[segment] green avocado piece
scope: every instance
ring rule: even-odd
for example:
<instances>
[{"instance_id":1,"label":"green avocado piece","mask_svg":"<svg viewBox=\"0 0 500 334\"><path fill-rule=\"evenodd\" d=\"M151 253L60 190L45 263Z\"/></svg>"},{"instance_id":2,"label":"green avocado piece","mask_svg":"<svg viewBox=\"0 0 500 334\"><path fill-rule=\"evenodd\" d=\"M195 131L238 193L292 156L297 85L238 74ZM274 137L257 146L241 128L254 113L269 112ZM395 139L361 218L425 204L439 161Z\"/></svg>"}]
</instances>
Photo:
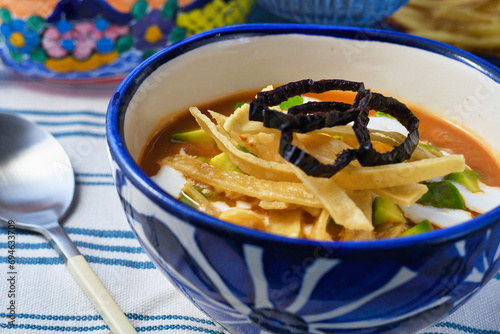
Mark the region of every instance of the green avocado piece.
<instances>
[{"instance_id":1,"label":"green avocado piece","mask_svg":"<svg viewBox=\"0 0 500 334\"><path fill-rule=\"evenodd\" d=\"M457 188L451 181L447 180L436 182L431 182L426 184L428 188L428 192L423 195L419 200L418 203L423 205L436 207L437 208L444 208L466 210L465 202L462 196Z\"/></svg>"},{"instance_id":2,"label":"green avocado piece","mask_svg":"<svg viewBox=\"0 0 500 334\"><path fill-rule=\"evenodd\" d=\"M247 102L239 102L235 104L234 109L235 110L241 107L246 104L250 104Z\"/></svg>"},{"instance_id":3,"label":"green avocado piece","mask_svg":"<svg viewBox=\"0 0 500 334\"><path fill-rule=\"evenodd\" d=\"M433 226L432 225L428 220L425 220L409 229L400 235L402 236L406 236L418 234L431 231L433 230Z\"/></svg>"},{"instance_id":4,"label":"green avocado piece","mask_svg":"<svg viewBox=\"0 0 500 334\"><path fill-rule=\"evenodd\" d=\"M442 155L442 152L436 147L423 143L418 143L419 147L420 147L428 151L429 151L434 154L440 156Z\"/></svg>"},{"instance_id":5,"label":"green avocado piece","mask_svg":"<svg viewBox=\"0 0 500 334\"><path fill-rule=\"evenodd\" d=\"M373 116L378 117L386 117L391 119L396 120L393 116L390 115L383 112L376 111L378 112L375 112Z\"/></svg>"},{"instance_id":6,"label":"green avocado piece","mask_svg":"<svg viewBox=\"0 0 500 334\"><path fill-rule=\"evenodd\" d=\"M406 218L405 218L401 209L398 205L382 197L376 197L373 202L372 220L374 226L384 223L402 223L406 222Z\"/></svg>"},{"instance_id":7,"label":"green avocado piece","mask_svg":"<svg viewBox=\"0 0 500 334\"><path fill-rule=\"evenodd\" d=\"M186 142L194 144L206 144L215 145L215 141L203 130L202 129L198 129L198 130L189 131L185 132L172 134L171 137L172 140L178 142Z\"/></svg>"},{"instance_id":8,"label":"green avocado piece","mask_svg":"<svg viewBox=\"0 0 500 334\"><path fill-rule=\"evenodd\" d=\"M209 163L213 165L215 167L221 170L226 171L230 171L243 173L243 171L231 161L225 152L224 152L217 155L210 159Z\"/></svg>"},{"instance_id":9,"label":"green avocado piece","mask_svg":"<svg viewBox=\"0 0 500 334\"><path fill-rule=\"evenodd\" d=\"M479 174L467 170L462 172L457 172L449 174L445 179L448 180L456 182L464 187L473 193L480 192L481 190L478 183L478 179L480 179L480 178Z\"/></svg>"},{"instance_id":10,"label":"green avocado piece","mask_svg":"<svg viewBox=\"0 0 500 334\"><path fill-rule=\"evenodd\" d=\"M283 102L279 105L282 110L285 111L297 105L300 105L304 103L304 99L300 96L299 95L291 97L289 99Z\"/></svg>"}]
</instances>

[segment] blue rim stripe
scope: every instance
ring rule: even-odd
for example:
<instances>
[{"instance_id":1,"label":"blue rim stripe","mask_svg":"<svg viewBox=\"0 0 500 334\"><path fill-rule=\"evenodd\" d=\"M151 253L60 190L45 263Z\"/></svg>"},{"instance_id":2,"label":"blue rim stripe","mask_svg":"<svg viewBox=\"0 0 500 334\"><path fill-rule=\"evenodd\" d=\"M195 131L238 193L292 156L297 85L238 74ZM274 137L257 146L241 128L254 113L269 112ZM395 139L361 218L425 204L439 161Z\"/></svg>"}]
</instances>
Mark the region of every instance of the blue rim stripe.
<instances>
[{"instance_id":1,"label":"blue rim stripe","mask_svg":"<svg viewBox=\"0 0 500 334\"><path fill-rule=\"evenodd\" d=\"M460 49L442 43L419 37L397 32L372 29L292 24L244 24L213 29L189 37L155 54L133 70L119 85L108 107L106 123L107 140L112 156L128 179L153 202L181 219L189 217L192 224L224 234L228 233L242 235L250 242L262 242L262 240L287 244L293 247L334 247L339 254L344 251L351 252L355 251L364 252L375 250L390 250L408 247L412 247L417 244L431 244L443 242L453 242L472 232L487 228L495 221L500 209L495 209L490 212L458 226L404 238L372 241L340 242L326 242L298 239L291 239L257 231L248 230L238 226L226 223L184 205L167 194L143 173L128 152L121 137L124 115L122 110L129 102L136 90L148 75L164 63L182 54L211 43L241 37L249 37L263 35L275 35L295 33L308 35L327 36L357 40L386 42L420 49L434 53L438 53L472 67L495 81L500 83L500 70L482 59Z\"/></svg>"}]
</instances>

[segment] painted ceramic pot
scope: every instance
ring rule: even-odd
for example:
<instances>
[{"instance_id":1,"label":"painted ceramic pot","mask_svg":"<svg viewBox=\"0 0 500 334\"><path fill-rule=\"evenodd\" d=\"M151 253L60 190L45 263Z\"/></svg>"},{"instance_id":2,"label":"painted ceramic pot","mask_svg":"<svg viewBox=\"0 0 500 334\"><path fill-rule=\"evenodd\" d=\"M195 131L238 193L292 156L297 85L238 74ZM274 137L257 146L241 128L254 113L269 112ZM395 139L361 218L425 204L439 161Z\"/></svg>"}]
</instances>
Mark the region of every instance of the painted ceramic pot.
<instances>
[{"instance_id":1,"label":"painted ceramic pot","mask_svg":"<svg viewBox=\"0 0 500 334\"><path fill-rule=\"evenodd\" d=\"M290 334L415 333L441 320L459 308L500 271L500 207L460 225L403 238L368 241L323 242L283 237L249 229L222 221L198 211L180 202L174 189L160 187L139 168L136 161L150 135L162 121L194 106L242 90L257 90L270 84L291 82L303 79L344 79L364 82L366 86L461 124L479 134L495 150L500 151L500 112L500 70L472 55L440 43L395 32L310 25L245 25L216 29L193 36L167 48L145 61L124 80L115 92L108 109L106 128L112 169L118 193L131 228L156 267L197 306L232 333L251 334L269 333Z\"/></svg>"},{"instance_id":2,"label":"painted ceramic pot","mask_svg":"<svg viewBox=\"0 0 500 334\"><path fill-rule=\"evenodd\" d=\"M253 4L253 0L197 0L191 1L159 0L0 0L0 55L5 65L15 72L30 76L55 80L74 81L96 81L121 79L142 61L167 45L177 42L190 35L209 29L225 25L244 22Z\"/></svg>"}]
</instances>

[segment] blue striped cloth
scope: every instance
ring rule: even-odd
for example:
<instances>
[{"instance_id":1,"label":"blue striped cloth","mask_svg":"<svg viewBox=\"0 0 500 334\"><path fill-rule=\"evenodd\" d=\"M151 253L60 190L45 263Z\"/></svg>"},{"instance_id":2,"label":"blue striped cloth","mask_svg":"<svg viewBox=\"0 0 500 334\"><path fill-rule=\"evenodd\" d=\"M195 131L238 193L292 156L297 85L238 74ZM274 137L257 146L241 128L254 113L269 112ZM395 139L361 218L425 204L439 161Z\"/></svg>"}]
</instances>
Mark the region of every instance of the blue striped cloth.
<instances>
[{"instance_id":1,"label":"blue striped cloth","mask_svg":"<svg viewBox=\"0 0 500 334\"><path fill-rule=\"evenodd\" d=\"M225 330L197 309L163 277L139 246L127 223L115 190L108 163L104 128L106 107L115 87L104 86L100 87L57 86L0 75L0 111L17 114L37 123L52 133L61 143L72 160L76 175L76 191L74 204L64 222L66 231L135 327L138 332L153 333L192 333L229 334ZM14 326L9 326L10 317L8 292L9 286L6 280L8 260L7 228L0 227L0 265L2 273L0 284L0 332L16 334L72 332L104 334L111 332L78 286L56 252L41 235L16 230L16 269L18 273L15 285L15 317ZM500 273L464 307L453 315L423 332L428 334L439 333L461 334L465 333L484 334L500 334Z\"/></svg>"}]
</instances>

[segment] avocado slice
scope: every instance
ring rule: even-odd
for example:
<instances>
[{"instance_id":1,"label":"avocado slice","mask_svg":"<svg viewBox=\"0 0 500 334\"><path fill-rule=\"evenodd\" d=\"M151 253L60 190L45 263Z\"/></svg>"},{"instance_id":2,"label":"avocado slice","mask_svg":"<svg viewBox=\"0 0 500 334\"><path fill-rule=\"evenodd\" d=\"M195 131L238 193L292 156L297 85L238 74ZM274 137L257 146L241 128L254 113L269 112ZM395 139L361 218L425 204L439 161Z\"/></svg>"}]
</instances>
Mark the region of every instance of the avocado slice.
<instances>
[{"instance_id":1,"label":"avocado slice","mask_svg":"<svg viewBox=\"0 0 500 334\"><path fill-rule=\"evenodd\" d=\"M299 95L291 97L290 98L283 102L279 105L281 110L285 111L295 106L300 105L304 103L304 99L300 96Z\"/></svg>"},{"instance_id":2,"label":"avocado slice","mask_svg":"<svg viewBox=\"0 0 500 334\"><path fill-rule=\"evenodd\" d=\"M406 236L418 234L430 231L434 230L433 229L433 227L429 220L423 220L423 221L409 229L400 235L402 236Z\"/></svg>"},{"instance_id":3,"label":"avocado slice","mask_svg":"<svg viewBox=\"0 0 500 334\"><path fill-rule=\"evenodd\" d=\"M461 185L463 186L470 191L474 193L480 192L481 190L478 183L478 179L480 179L480 175L476 173L471 171L466 170L462 172L457 172L449 174L445 179L448 180L456 182Z\"/></svg>"},{"instance_id":4,"label":"avocado slice","mask_svg":"<svg viewBox=\"0 0 500 334\"><path fill-rule=\"evenodd\" d=\"M373 202L372 221L374 226L384 223L402 223L406 222L406 218L405 218L401 209L398 205L382 197L376 197Z\"/></svg>"},{"instance_id":5,"label":"avocado slice","mask_svg":"<svg viewBox=\"0 0 500 334\"><path fill-rule=\"evenodd\" d=\"M225 152L224 152L217 155L210 159L209 163L211 164L215 167L224 171L230 171L243 173L243 171L231 161Z\"/></svg>"},{"instance_id":6,"label":"avocado slice","mask_svg":"<svg viewBox=\"0 0 500 334\"><path fill-rule=\"evenodd\" d=\"M434 154L440 156L442 155L442 152L436 147L423 143L418 143L419 147L420 147L428 151L429 151Z\"/></svg>"},{"instance_id":7,"label":"avocado slice","mask_svg":"<svg viewBox=\"0 0 500 334\"><path fill-rule=\"evenodd\" d=\"M423 195L419 200L418 203L423 205L436 207L437 208L444 208L466 210L465 202L462 196L457 188L451 181L447 180L436 182L431 182L426 184L428 188L428 192Z\"/></svg>"},{"instance_id":8,"label":"avocado slice","mask_svg":"<svg viewBox=\"0 0 500 334\"><path fill-rule=\"evenodd\" d=\"M171 135L171 139L176 142L186 142L194 144L196 144L215 145L215 141L203 130L202 129L198 129L198 130L189 131L185 132L177 133Z\"/></svg>"}]
</instances>

